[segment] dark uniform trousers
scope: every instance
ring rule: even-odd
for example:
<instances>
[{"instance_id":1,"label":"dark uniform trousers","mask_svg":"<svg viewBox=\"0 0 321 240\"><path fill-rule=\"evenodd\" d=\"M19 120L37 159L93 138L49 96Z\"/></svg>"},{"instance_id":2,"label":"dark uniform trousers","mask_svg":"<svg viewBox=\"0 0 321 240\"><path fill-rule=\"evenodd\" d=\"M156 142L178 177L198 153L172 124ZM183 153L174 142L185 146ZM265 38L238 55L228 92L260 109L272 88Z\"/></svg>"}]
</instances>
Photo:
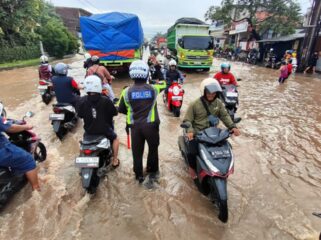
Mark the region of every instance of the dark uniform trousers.
<instances>
[{"instance_id":1,"label":"dark uniform trousers","mask_svg":"<svg viewBox=\"0 0 321 240\"><path fill-rule=\"evenodd\" d=\"M147 160L147 172L151 173L159 171L158 145L159 147L159 125L151 123L152 124L138 124L131 127L132 152L134 161L134 171L137 176L143 176L143 157L145 141L147 142L149 148Z\"/></svg>"}]
</instances>

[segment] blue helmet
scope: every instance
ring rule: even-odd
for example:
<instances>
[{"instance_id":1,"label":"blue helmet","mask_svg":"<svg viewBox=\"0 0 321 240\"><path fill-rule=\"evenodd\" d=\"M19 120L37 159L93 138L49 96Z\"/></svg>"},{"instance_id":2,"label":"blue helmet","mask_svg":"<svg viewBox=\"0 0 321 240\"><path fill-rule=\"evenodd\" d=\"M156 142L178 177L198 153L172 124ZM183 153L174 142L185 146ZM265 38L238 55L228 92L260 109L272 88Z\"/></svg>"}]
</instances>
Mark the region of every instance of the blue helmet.
<instances>
[{"instance_id":1,"label":"blue helmet","mask_svg":"<svg viewBox=\"0 0 321 240\"><path fill-rule=\"evenodd\" d=\"M68 65L65 64L61 62L57 64L56 63L54 70L56 71L54 72L60 75L67 75L68 71Z\"/></svg>"},{"instance_id":2,"label":"blue helmet","mask_svg":"<svg viewBox=\"0 0 321 240\"><path fill-rule=\"evenodd\" d=\"M231 69L231 65L229 63L225 62L224 61L221 65L221 71L222 71L226 68L228 68L230 70Z\"/></svg>"}]
</instances>

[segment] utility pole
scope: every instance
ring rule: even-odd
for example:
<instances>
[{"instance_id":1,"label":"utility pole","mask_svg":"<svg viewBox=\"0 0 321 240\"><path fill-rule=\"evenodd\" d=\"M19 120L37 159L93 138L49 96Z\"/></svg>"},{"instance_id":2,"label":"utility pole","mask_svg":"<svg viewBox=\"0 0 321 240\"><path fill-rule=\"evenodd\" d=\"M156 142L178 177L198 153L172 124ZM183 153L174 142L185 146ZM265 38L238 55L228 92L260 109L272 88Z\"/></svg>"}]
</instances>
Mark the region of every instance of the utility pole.
<instances>
[{"instance_id":1,"label":"utility pole","mask_svg":"<svg viewBox=\"0 0 321 240\"><path fill-rule=\"evenodd\" d=\"M319 0L314 0L312 5L310 18L308 22L308 26L303 43L301 49L301 53L300 70L303 71L307 64L313 51L315 50L315 46L317 39L318 38L321 25L320 19L321 11L321 1Z\"/></svg>"}]
</instances>

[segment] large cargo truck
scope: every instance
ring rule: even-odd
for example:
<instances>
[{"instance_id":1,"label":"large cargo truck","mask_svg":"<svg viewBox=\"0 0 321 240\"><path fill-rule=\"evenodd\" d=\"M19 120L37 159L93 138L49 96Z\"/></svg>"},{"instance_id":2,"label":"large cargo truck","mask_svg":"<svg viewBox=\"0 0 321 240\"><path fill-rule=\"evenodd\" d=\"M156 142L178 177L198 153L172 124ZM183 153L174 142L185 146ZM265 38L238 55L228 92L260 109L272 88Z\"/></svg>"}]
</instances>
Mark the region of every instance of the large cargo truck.
<instances>
[{"instance_id":1,"label":"large cargo truck","mask_svg":"<svg viewBox=\"0 0 321 240\"><path fill-rule=\"evenodd\" d=\"M213 55L214 49L213 38L209 34L209 26L203 22L197 19L191 18L182 18L177 20L175 24L170 28L168 29L167 38L167 45L171 52L177 56L178 63L178 67L183 68L188 68L201 69L208 72L213 62Z\"/></svg>"},{"instance_id":2,"label":"large cargo truck","mask_svg":"<svg viewBox=\"0 0 321 240\"><path fill-rule=\"evenodd\" d=\"M100 57L100 63L106 67L111 72L124 72L128 71L130 64L137 59L142 59L142 48L144 41L144 35L140 20L136 15L127 13L111 12L113 13L99 14L95 14L89 17L80 17L80 23L81 31L85 49L92 55L96 55Z\"/></svg>"}]
</instances>

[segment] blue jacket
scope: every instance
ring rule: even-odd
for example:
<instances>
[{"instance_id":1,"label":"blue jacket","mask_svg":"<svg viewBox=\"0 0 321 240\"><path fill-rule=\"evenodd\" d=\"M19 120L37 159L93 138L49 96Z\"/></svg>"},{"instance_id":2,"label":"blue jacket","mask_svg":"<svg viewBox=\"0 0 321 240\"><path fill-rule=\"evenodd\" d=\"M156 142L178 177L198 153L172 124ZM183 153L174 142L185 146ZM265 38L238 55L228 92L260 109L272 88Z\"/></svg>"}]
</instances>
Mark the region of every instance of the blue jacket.
<instances>
[{"instance_id":1,"label":"blue jacket","mask_svg":"<svg viewBox=\"0 0 321 240\"><path fill-rule=\"evenodd\" d=\"M75 89L72 84L73 80L74 81L71 77L65 76L54 76L52 79L53 86L56 96L57 102L60 103L66 103L71 104L75 103L76 99L75 93Z\"/></svg>"}]
</instances>

